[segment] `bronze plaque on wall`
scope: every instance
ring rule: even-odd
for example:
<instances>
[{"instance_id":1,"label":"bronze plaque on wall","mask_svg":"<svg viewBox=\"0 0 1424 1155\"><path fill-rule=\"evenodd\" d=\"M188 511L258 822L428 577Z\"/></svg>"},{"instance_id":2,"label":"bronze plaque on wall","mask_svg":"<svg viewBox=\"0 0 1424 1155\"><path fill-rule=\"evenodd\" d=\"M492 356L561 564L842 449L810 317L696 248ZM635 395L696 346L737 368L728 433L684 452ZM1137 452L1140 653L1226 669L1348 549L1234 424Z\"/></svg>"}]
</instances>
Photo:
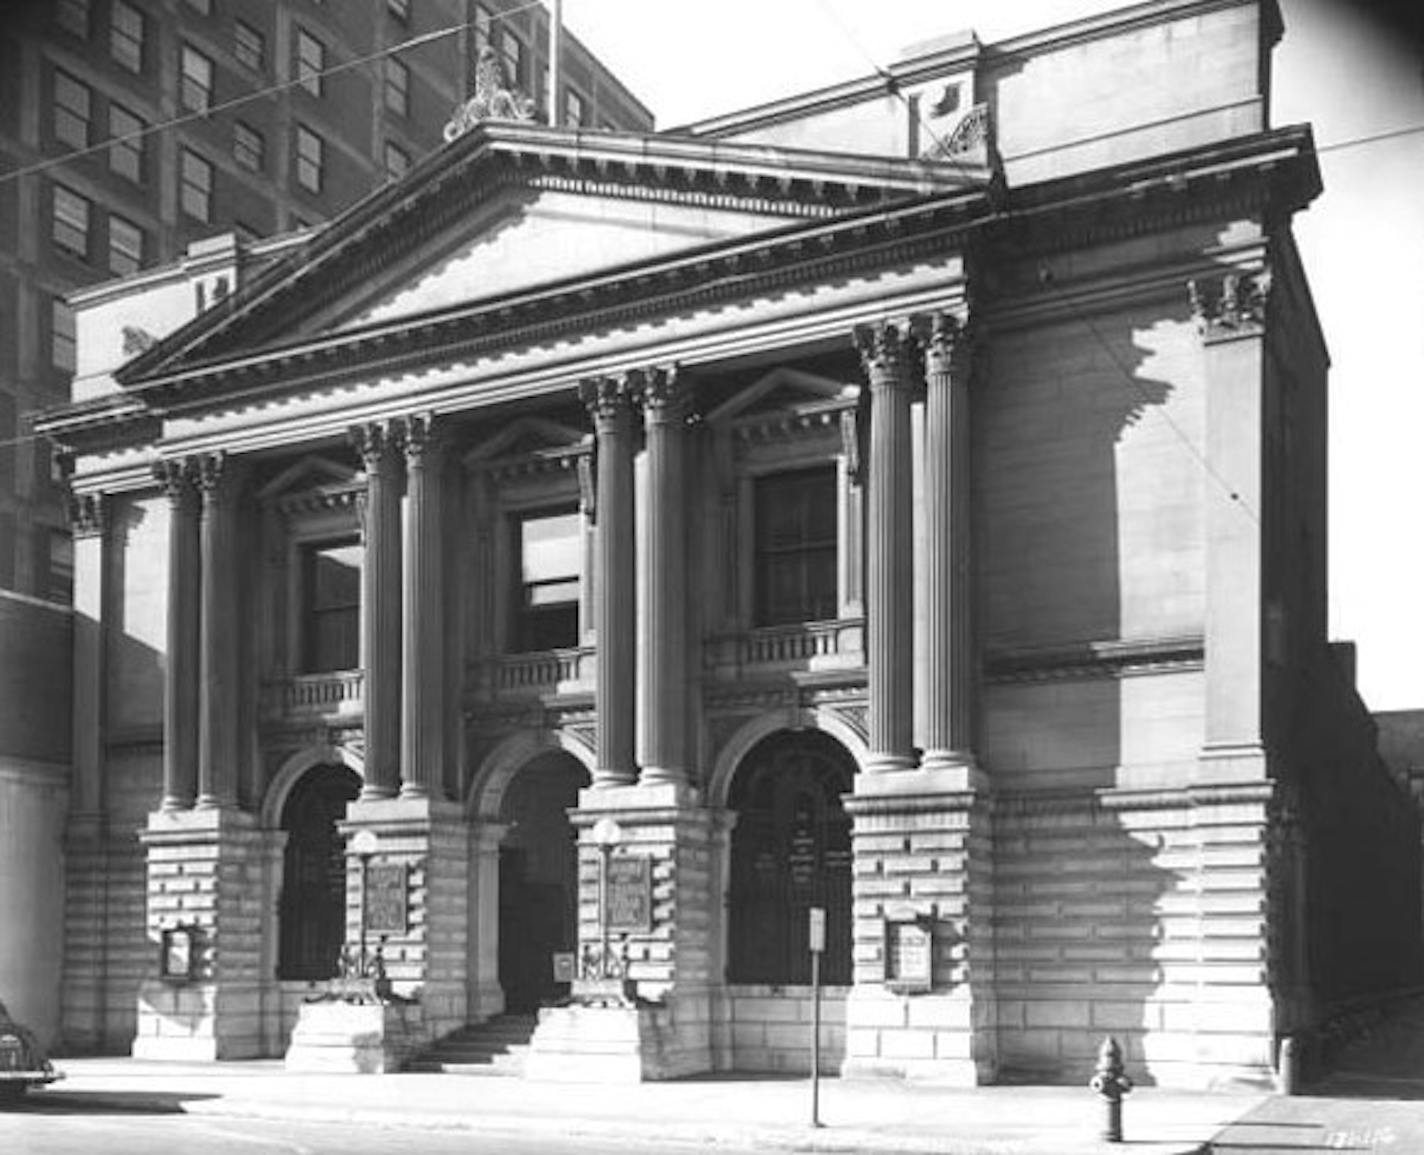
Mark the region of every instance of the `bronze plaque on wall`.
<instances>
[{"instance_id":1,"label":"bronze plaque on wall","mask_svg":"<svg viewBox=\"0 0 1424 1155\"><path fill-rule=\"evenodd\" d=\"M373 933L404 935L408 929L407 906L407 867L405 863L372 865L367 868L365 902L366 930Z\"/></svg>"},{"instance_id":2,"label":"bronze plaque on wall","mask_svg":"<svg viewBox=\"0 0 1424 1155\"><path fill-rule=\"evenodd\" d=\"M607 923L609 930L647 932L652 929L651 890L651 859L645 856L625 856L608 858Z\"/></svg>"},{"instance_id":3,"label":"bronze plaque on wall","mask_svg":"<svg viewBox=\"0 0 1424 1155\"><path fill-rule=\"evenodd\" d=\"M933 936L929 925L916 921L890 921L885 924L885 980L888 985L900 990L929 990L932 985Z\"/></svg>"}]
</instances>

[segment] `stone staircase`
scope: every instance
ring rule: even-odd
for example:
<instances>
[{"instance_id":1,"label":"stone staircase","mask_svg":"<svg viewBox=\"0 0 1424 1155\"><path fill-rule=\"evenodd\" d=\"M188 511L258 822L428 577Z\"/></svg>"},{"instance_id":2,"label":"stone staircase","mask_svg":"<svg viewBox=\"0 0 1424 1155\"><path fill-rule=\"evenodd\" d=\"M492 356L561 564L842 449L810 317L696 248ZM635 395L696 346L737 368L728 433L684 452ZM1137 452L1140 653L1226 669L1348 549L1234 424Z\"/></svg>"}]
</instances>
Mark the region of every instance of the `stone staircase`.
<instances>
[{"instance_id":1,"label":"stone staircase","mask_svg":"<svg viewBox=\"0 0 1424 1155\"><path fill-rule=\"evenodd\" d=\"M518 1077L522 1075L530 1038L537 1024L536 1015L505 1014L496 1016L481 1024L466 1026L440 1039L408 1063L406 1069L411 1071L491 1076Z\"/></svg>"}]
</instances>

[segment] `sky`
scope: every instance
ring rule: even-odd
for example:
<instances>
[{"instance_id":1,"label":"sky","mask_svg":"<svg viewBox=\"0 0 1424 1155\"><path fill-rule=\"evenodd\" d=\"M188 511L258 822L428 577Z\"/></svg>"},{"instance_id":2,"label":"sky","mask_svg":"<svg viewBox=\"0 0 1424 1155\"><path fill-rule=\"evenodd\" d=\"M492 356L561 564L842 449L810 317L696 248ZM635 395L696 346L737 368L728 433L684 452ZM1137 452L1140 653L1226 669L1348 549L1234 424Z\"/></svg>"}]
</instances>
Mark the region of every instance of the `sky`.
<instances>
[{"instance_id":1,"label":"sky","mask_svg":"<svg viewBox=\"0 0 1424 1155\"><path fill-rule=\"evenodd\" d=\"M1403 0L1400 8L1352 0L1279 0L1286 31L1273 58L1272 126L1312 123L1326 191L1293 223L1331 355L1330 637L1358 644L1358 687L1372 711L1424 708L1424 179L1424 131L1340 148L1333 145L1424 123L1424 57L1419 0ZM738 0L563 0L564 22L650 107L661 129L870 73L912 43L971 28L984 43L1125 6L1120 0Z\"/></svg>"}]
</instances>

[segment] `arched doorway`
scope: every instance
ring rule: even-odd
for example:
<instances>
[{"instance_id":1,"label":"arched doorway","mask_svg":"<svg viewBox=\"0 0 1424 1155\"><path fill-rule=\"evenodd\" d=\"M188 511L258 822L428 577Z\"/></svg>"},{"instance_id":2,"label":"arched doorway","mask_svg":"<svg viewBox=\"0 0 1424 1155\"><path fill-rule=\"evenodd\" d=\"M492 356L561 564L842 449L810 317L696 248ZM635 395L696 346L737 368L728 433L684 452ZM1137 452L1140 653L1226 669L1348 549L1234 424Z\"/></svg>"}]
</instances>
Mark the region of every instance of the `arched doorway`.
<instances>
[{"instance_id":1,"label":"arched doorway","mask_svg":"<svg viewBox=\"0 0 1424 1155\"><path fill-rule=\"evenodd\" d=\"M768 736L752 748L735 774L727 805L738 814L732 834L729 909L728 978L731 983L790 985L810 982L808 910L815 905L827 910L827 939L820 977L829 986L851 982L851 823L840 798L853 788L854 760L834 739L814 731L783 731Z\"/></svg>"},{"instance_id":2,"label":"arched doorway","mask_svg":"<svg viewBox=\"0 0 1424 1155\"><path fill-rule=\"evenodd\" d=\"M282 810L281 827L287 834L279 909L278 978L288 980L323 980L336 974L340 950L345 939L346 895L345 846L336 824L345 817L347 805L359 795L360 778L344 765L317 765L303 774L290 791Z\"/></svg>"},{"instance_id":3,"label":"arched doorway","mask_svg":"<svg viewBox=\"0 0 1424 1155\"><path fill-rule=\"evenodd\" d=\"M587 774L576 758L559 751L549 751L533 759L517 773L504 792L500 818L509 828L499 851L499 976L508 1012L527 1014L567 993L567 985L554 982L553 953L577 949L578 867L576 840L566 812L577 805L579 789L587 784Z\"/></svg>"}]
</instances>

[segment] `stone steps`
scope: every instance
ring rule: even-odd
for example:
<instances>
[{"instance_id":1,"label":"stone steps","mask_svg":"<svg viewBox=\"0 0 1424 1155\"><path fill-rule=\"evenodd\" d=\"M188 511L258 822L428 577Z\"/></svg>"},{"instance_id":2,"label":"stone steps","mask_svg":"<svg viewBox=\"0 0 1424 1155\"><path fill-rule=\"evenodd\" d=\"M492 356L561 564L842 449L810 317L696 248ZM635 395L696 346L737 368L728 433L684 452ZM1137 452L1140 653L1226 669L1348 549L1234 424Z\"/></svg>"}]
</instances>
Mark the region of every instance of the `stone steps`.
<instances>
[{"instance_id":1,"label":"stone steps","mask_svg":"<svg viewBox=\"0 0 1424 1155\"><path fill-rule=\"evenodd\" d=\"M522 1074L531 1036L537 1024L537 1017L530 1015L500 1015L484 1023L461 1028L439 1040L409 1063L406 1068L411 1071L518 1077Z\"/></svg>"}]
</instances>

